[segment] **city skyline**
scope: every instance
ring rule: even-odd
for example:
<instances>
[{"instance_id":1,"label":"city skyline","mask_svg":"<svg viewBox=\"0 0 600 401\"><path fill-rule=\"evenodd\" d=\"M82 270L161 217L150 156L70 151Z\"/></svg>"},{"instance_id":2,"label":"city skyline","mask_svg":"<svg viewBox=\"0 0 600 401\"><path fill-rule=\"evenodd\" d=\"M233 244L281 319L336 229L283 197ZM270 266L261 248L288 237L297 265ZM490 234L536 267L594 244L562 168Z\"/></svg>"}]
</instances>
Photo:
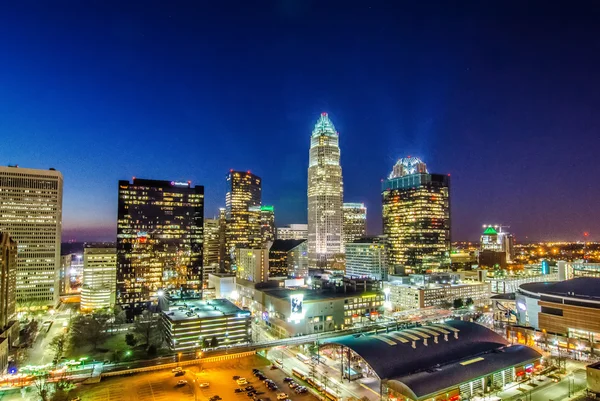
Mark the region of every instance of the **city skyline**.
<instances>
[{"instance_id":1,"label":"city skyline","mask_svg":"<svg viewBox=\"0 0 600 401\"><path fill-rule=\"evenodd\" d=\"M240 7L237 13L214 4L212 11L191 7L186 13L163 6L140 11L128 4L118 10L107 2L94 11L76 4L67 11L60 6L27 10L16 4L2 15L2 34L20 39L1 45L10 62L1 72L6 84L0 106L5 141L0 151L0 163L38 169L56 168L64 175L64 240L114 240L116 235L116 182L133 176L161 180L189 180L206 188L206 218L217 216L225 193L222 177L229 169L250 170L264 179L265 203L277 208L277 226L306 222L307 140L316 115L327 111L339 130L345 199L365 203L369 211L368 234L381 233L380 181L398 158L414 155L426 160L433 171L452 174L454 240L477 240L481 224L492 221L510 225L518 243L533 240L583 240L583 231L590 231L589 240L599 240L591 222L600 219L594 200L600 195L587 177L598 173L593 151L598 145L598 118L593 112L598 102L597 53L585 51L594 43L586 33L593 20L580 8L543 16L527 10L515 18L510 7L444 10L450 18L438 19L420 6L349 6L338 10L334 4L298 5L298 9ZM229 32L220 25L228 17L234 26ZM314 55L320 51L327 63L314 63ZM137 152L125 151L130 143L140 143ZM340 16L334 24L324 24L333 13ZM314 22L324 26L317 35L311 30ZM570 22L563 22L564 15L579 17ZM561 20L560 33L553 28Z\"/></svg>"}]
</instances>

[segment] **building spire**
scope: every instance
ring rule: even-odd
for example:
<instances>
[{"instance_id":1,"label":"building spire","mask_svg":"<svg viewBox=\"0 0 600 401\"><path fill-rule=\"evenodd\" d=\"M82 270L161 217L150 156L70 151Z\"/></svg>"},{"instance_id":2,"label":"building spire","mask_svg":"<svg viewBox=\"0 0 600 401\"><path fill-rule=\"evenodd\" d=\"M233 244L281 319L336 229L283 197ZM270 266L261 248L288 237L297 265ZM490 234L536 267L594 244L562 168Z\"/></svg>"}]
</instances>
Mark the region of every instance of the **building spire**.
<instances>
[{"instance_id":1,"label":"building spire","mask_svg":"<svg viewBox=\"0 0 600 401\"><path fill-rule=\"evenodd\" d=\"M329 135L338 135L333 124L329 118L327 112L322 112L319 119L315 125L312 134L313 136L318 135L324 134Z\"/></svg>"}]
</instances>

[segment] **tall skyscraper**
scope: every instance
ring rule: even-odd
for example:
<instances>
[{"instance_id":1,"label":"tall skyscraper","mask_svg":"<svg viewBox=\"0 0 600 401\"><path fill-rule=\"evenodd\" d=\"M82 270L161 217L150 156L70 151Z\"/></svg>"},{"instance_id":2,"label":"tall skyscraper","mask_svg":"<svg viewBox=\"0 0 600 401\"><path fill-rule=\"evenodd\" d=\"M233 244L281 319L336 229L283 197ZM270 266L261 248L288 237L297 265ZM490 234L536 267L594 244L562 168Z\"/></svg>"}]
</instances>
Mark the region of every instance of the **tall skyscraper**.
<instances>
[{"instance_id":1,"label":"tall skyscraper","mask_svg":"<svg viewBox=\"0 0 600 401\"><path fill-rule=\"evenodd\" d=\"M339 134L326 113L322 113L313 130L310 143L308 178L308 255L310 268L330 267L334 261L334 256L343 253L343 219L342 215L343 187L342 170L340 164Z\"/></svg>"},{"instance_id":2,"label":"tall skyscraper","mask_svg":"<svg viewBox=\"0 0 600 401\"><path fill-rule=\"evenodd\" d=\"M261 235L263 246L275 240L275 221L274 206L264 205L261 208Z\"/></svg>"},{"instance_id":3,"label":"tall skyscraper","mask_svg":"<svg viewBox=\"0 0 600 401\"><path fill-rule=\"evenodd\" d=\"M346 243L345 251L346 257L346 267L345 276L350 277L370 278L374 280L387 281L389 272L384 243L382 237L365 237L351 242Z\"/></svg>"},{"instance_id":4,"label":"tall skyscraper","mask_svg":"<svg viewBox=\"0 0 600 401\"><path fill-rule=\"evenodd\" d=\"M450 235L450 201L449 192L450 180L449 175L429 174L424 163L420 159L409 157L398 160L392 172L382 185L383 217L383 232L387 236L388 262L393 270L404 269L410 272L421 272L449 267Z\"/></svg>"},{"instance_id":5,"label":"tall skyscraper","mask_svg":"<svg viewBox=\"0 0 600 401\"><path fill-rule=\"evenodd\" d=\"M484 225L484 231L480 238L480 243L479 262L480 266L491 267L498 267L505 268L507 262L509 263L514 260L514 236L511 234L502 230L503 227L499 225Z\"/></svg>"},{"instance_id":6,"label":"tall skyscraper","mask_svg":"<svg viewBox=\"0 0 600 401\"><path fill-rule=\"evenodd\" d=\"M219 210L219 216L218 220L219 226L219 271L225 271L225 261L227 257L226 242L226 209L222 207Z\"/></svg>"},{"instance_id":7,"label":"tall skyscraper","mask_svg":"<svg viewBox=\"0 0 600 401\"><path fill-rule=\"evenodd\" d=\"M343 239L345 244L353 242L365 236L366 234L366 223L367 209L364 203L343 203Z\"/></svg>"},{"instance_id":8,"label":"tall skyscraper","mask_svg":"<svg viewBox=\"0 0 600 401\"><path fill-rule=\"evenodd\" d=\"M235 260L236 248L248 248L253 249L261 247L260 224L260 210L262 194L261 178L249 172L235 171L231 170L227 176L226 209L225 208L226 226L226 270L230 269L231 262Z\"/></svg>"},{"instance_id":9,"label":"tall skyscraper","mask_svg":"<svg viewBox=\"0 0 600 401\"><path fill-rule=\"evenodd\" d=\"M236 259L237 267L236 276L241 279L248 280L256 283L267 282L269 275L269 250L264 248L262 249L236 248Z\"/></svg>"},{"instance_id":10,"label":"tall skyscraper","mask_svg":"<svg viewBox=\"0 0 600 401\"><path fill-rule=\"evenodd\" d=\"M148 303L156 296L159 289L170 288L199 289L202 275L203 239L204 186L191 186L190 182L149 180L134 178L132 183L119 180L117 247L117 303L127 309L129 317L145 309Z\"/></svg>"},{"instance_id":11,"label":"tall skyscraper","mask_svg":"<svg viewBox=\"0 0 600 401\"><path fill-rule=\"evenodd\" d=\"M0 232L0 335L16 317L16 288L17 266L17 243L11 239L10 235L6 233Z\"/></svg>"},{"instance_id":12,"label":"tall skyscraper","mask_svg":"<svg viewBox=\"0 0 600 401\"><path fill-rule=\"evenodd\" d=\"M92 243L84 245L83 264L83 275L81 293L81 302L80 307L83 312L99 309L113 307L115 303L117 260L117 251L114 243Z\"/></svg>"},{"instance_id":13,"label":"tall skyscraper","mask_svg":"<svg viewBox=\"0 0 600 401\"><path fill-rule=\"evenodd\" d=\"M53 169L47 170L28 169L15 167L0 167L0 231L8 233L18 245L16 297L18 304L25 306L36 306L57 305L59 296L60 247L61 241L62 219L63 178L61 173Z\"/></svg>"}]
</instances>

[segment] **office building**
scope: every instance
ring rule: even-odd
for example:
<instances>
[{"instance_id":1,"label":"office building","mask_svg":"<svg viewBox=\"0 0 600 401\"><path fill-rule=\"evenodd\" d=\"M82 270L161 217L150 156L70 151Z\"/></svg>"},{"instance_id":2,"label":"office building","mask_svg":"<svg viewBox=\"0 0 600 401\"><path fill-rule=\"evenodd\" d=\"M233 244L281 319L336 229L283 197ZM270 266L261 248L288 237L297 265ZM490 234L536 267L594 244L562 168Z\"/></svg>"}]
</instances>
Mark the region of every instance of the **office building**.
<instances>
[{"instance_id":1,"label":"office building","mask_svg":"<svg viewBox=\"0 0 600 401\"><path fill-rule=\"evenodd\" d=\"M367 210L364 203L343 203L342 213L343 215L343 239L344 245L350 243L363 237L366 235L366 224Z\"/></svg>"},{"instance_id":2,"label":"office building","mask_svg":"<svg viewBox=\"0 0 600 401\"><path fill-rule=\"evenodd\" d=\"M338 133L326 113L322 113L313 130L310 143L308 178L308 255L310 268L324 268L331 267L336 256L343 253L343 218L342 214L343 192L343 184Z\"/></svg>"},{"instance_id":3,"label":"office building","mask_svg":"<svg viewBox=\"0 0 600 401\"><path fill-rule=\"evenodd\" d=\"M263 246L274 241L275 239L275 221L274 206L264 205L260 207L261 225L261 234L262 242Z\"/></svg>"},{"instance_id":4,"label":"office building","mask_svg":"<svg viewBox=\"0 0 600 401\"><path fill-rule=\"evenodd\" d=\"M132 183L119 180L118 207L117 254L117 303L129 311L129 318L143 309L155 298L159 289L178 288L196 289L200 287L202 275L203 239L204 186L192 186L190 182L149 180L134 178Z\"/></svg>"},{"instance_id":5,"label":"office building","mask_svg":"<svg viewBox=\"0 0 600 401\"><path fill-rule=\"evenodd\" d=\"M225 261L227 257L226 242L226 208L219 208L219 216L218 220L219 226L219 268L221 271L225 271Z\"/></svg>"},{"instance_id":6,"label":"office building","mask_svg":"<svg viewBox=\"0 0 600 401\"><path fill-rule=\"evenodd\" d=\"M222 273L211 273L208 280L209 284L208 286L210 289L214 289L214 296L216 299L225 298L229 298L235 290L235 282L236 278L234 274Z\"/></svg>"},{"instance_id":7,"label":"office building","mask_svg":"<svg viewBox=\"0 0 600 401\"><path fill-rule=\"evenodd\" d=\"M53 169L45 170L28 169L15 167L0 167L0 231L7 233L18 243L16 303L22 307L51 306L58 304L59 291L60 249L61 240L62 218L63 179L61 173Z\"/></svg>"},{"instance_id":8,"label":"office building","mask_svg":"<svg viewBox=\"0 0 600 401\"><path fill-rule=\"evenodd\" d=\"M222 299L207 300L183 299L176 302L170 302L168 308L162 311L162 326L166 341L172 352L198 351L208 348L212 349L240 344L249 343L251 339L251 317L250 312L242 310L228 300Z\"/></svg>"},{"instance_id":9,"label":"office building","mask_svg":"<svg viewBox=\"0 0 600 401\"><path fill-rule=\"evenodd\" d=\"M473 305L476 307L483 307L489 305L491 293L489 283L473 282L439 283L432 283L425 285L420 285L412 283L408 284L391 280L389 283L385 283L386 290L389 294L390 309L396 311L402 310L426 308L430 307L447 308L454 306L455 300L461 300L463 305Z\"/></svg>"},{"instance_id":10,"label":"office building","mask_svg":"<svg viewBox=\"0 0 600 401\"><path fill-rule=\"evenodd\" d=\"M89 312L98 309L114 307L115 302L117 267L117 250L114 243L91 243L85 245L83 257L83 280L81 290L81 300L80 307L83 312Z\"/></svg>"},{"instance_id":11,"label":"office building","mask_svg":"<svg viewBox=\"0 0 600 401\"><path fill-rule=\"evenodd\" d=\"M207 279L208 270L218 271L221 264L221 240L220 219L204 219L204 231L203 254L203 266L205 271L204 274L205 279ZM203 281L206 285L206 280Z\"/></svg>"},{"instance_id":12,"label":"office building","mask_svg":"<svg viewBox=\"0 0 600 401\"><path fill-rule=\"evenodd\" d=\"M302 239L306 240L308 237L308 224L292 224L282 227L276 227L276 239L286 240L293 239Z\"/></svg>"},{"instance_id":13,"label":"office building","mask_svg":"<svg viewBox=\"0 0 600 401\"><path fill-rule=\"evenodd\" d=\"M345 275L348 277L360 277L386 281L388 277L388 269L385 246L381 237L367 237L346 244L346 271Z\"/></svg>"},{"instance_id":14,"label":"office building","mask_svg":"<svg viewBox=\"0 0 600 401\"><path fill-rule=\"evenodd\" d=\"M309 273L308 262L308 245L307 240L303 240L300 242L288 252L288 276L296 278L304 278L308 277Z\"/></svg>"},{"instance_id":15,"label":"office building","mask_svg":"<svg viewBox=\"0 0 600 401\"><path fill-rule=\"evenodd\" d=\"M267 282L269 275L269 250L264 248L255 249L245 248L238 248L236 251L236 262L237 264L236 277L256 283Z\"/></svg>"},{"instance_id":16,"label":"office building","mask_svg":"<svg viewBox=\"0 0 600 401\"><path fill-rule=\"evenodd\" d=\"M409 157L398 160L392 172L382 185L383 219L383 230L387 238L388 263L395 272L420 272L448 268L450 264L450 199L449 194L450 176L428 173L425 164L420 159Z\"/></svg>"},{"instance_id":17,"label":"office building","mask_svg":"<svg viewBox=\"0 0 600 401\"><path fill-rule=\"evenodd\" d=\"M18 342L19 336L19 327L16 312L16 287L17 265L17 243L13 241L8 233L0 232L0 374L5 373L7 369L9 353L14 343Z\"/></svg>"},{"instance_id":18,"label":"office building","mask_svg":"<svg viewBox=\"0 0 600 401\"><path fill-rule=\"evenodd\" d=\"M269 277L286 277L295 273L294 264L294 249L306 241L304 240L278 240L280 239L274 241L269 249Z\"/></svg>"},{"instance_id":19,"label":"office building","mask_svg":"<svg viewBox=\"0 0 600 401\"><path fill-rule=\"evenodd\" d=\"M507 232L502 231L502 226L496 225L485 225L483 234L481 235L480 242L479 265L483 267L494 268L505 268L507 263L511 263L514 259L514 236Z\"/></svg>"},{"instance_id":20,"label":"office building","mask_svg":"<svg viewBox=\"0 0 600 401\"><path fill-rule=\"evenodd\" d=\"M60 280L59 278L60 286L60 294L65 295L78 293L81 289L83 270L83 254L79 252L77 253L72 253L61 255Z\"/></svg>"},{"instance_id":21,"label":"office building","mask_svg":"<svg viewBox=\"0 0 600 401\"><path fill-rule=\"evenodd\" d=\"M225 260L225 264L226 270L230 270L235 264L236 248L260 248L262 240L260 233L260 210L262 194L262 189L261 178L249 172L235 171L231 170L226 178L227 184L225 216L226 220L226 227L225 244L227 254Z\"/></svg>"}]
</instances>

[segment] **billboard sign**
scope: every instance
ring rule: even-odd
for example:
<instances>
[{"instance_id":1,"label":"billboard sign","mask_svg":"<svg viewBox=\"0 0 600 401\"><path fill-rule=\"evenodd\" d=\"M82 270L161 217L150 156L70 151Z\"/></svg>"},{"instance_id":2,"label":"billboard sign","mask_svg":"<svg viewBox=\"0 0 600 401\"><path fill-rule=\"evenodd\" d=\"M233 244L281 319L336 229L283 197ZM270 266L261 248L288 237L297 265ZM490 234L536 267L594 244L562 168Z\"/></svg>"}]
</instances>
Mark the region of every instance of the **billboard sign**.
<instances>
[{"instance_id":1,"label":"billboard sign","mask_svg":"<svg viewBox=\"0 0 600 401\"><path fill-rule=\"evenodd\" d=\"M290 317L291 320L299 320L304 318L303 301L303 294L292 294L290 297L291 312Z\"/></svg>"}]
</instances>

